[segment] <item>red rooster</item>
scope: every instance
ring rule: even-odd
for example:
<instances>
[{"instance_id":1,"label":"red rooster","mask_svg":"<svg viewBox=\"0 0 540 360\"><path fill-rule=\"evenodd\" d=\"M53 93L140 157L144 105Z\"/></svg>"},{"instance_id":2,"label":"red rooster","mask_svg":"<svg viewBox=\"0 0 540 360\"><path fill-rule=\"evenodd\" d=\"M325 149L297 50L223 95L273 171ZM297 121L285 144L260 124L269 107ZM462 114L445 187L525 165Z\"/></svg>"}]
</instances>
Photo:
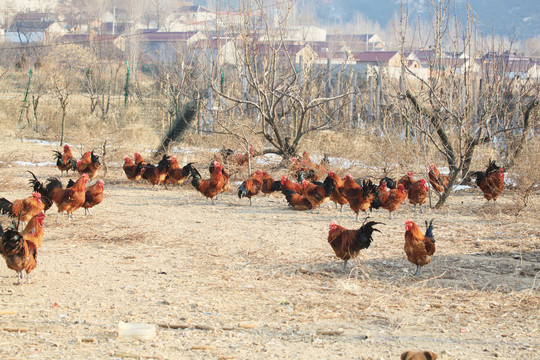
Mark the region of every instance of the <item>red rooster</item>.
<instances>
[{"instance_id":1,"label":"red rooster","mask_svg":"<svg viewBox=\"0 0 540 360\"><path fill-rule=\"evenodd\" d=\"M76 162L69 146L69 145L65 144L63 148L64 152L63 154L58 151L52 151L55 155L56 164L62 175L64 170L66 172L66 176L69 170L76 170Z\"/></svg>"},{"instance_id":2,"label":"red rooster","mask_svg":"<svg viewBox=\"0 0 540 360\"><path fill-rule=\"evenodd\" d=\"M241 200L242 197L246 197L250 200L250 205L252 205L252 201L251 198L259 193L261 189L263 181L262 179L263 173L261 170L257 170L257 171L250 175L248 179L243 182L238 189L238 196Z\"/></svg>"},{"instance_id":3,"label":"red rooster","mask_svg":"<svg viewBox=\"0 0 540 360\"><path fill-rule=\"evenodd\" d=\"M30 220L24 229L21 234L25 240L33 242L37 249L41 247L43 241L44 231L43 229L44 225L45 214L42 212L40 212Z\"/></svg>"},{"instance_id":4,"label":"red rooster","mask_svg":"<svg viewBox=\"0 0 540 360\"><path fill-rule=\"evenodd\" d=\"M23 278L23 271L27 272L27 283L29 280L29 273L36 268L37 248L33 242L25 240L21 234L16 229L9 229L4 232L4 231L0 223L0 234L1 238L0 245L0 253L4 258L8 267L9 268L16 271L18 275L18 280L17 284L19 284Z\"/></svg>"},{"instance_id":5,"label":"red rooster","mask_svg":"<svg viewBox=\"0 0 540 360\"><path fill-rule=\"evenodd\" d=\"M389 211L389 218L392 219L392 214L403 202L407 196L407 192L406 192L403 184L399 184L396 189L391 190L383 193L379 196L380 207Z\"/></svg>"},{"instance_id":6,"label":"red rooster","mask_svg":"<svg viewBox=\"0 0 540 360\"><path fill-rule=\"evenodd\" d=\"M485 199L489 202L491 200L496 201L499 196L502 192L504 187L504 170L496 165L496 162L490 160L489 164L485 172L475 172L471 175L476 177L476 182L482 191Z\"/></svg>"},{"instance_id":7,"label":"red rooster","mask_svg":"<svg viewBox=\"0 0 540 360\"><path fill-rule=\"evenodd\" d=\"M446 175L441 175L438 170L432 162L429 167L428 176L429 182L431 186L435 191L439 193L443 193L446 187L447 189L449 182L450 178Z\"/></svg>"},{"instance_id":8,"label":"red rooster","mask_svg":"<svg viewBox=\"0 0 540 360\"><path fill-rule=\"evenodd\" d=\"M20 200L15 200L13 203L4 198L0 198L0 214L6 214L10 217L14 218L19 219L20 222L27 223L29 220L40 212L43 211L45 206L41 200L41 194L35 191L30 197Z\"/></svg>"},{"instance_id":9,"label":"red rooster","mask_svg":"<svg viewBox=\"0 0 540 360\"><path fill-rule=\"evenodd\" d=\"M330 177L334 180L336 185L334 190L330 196L330 200L334 202L336 205L336 209L338 204L342 206L341 207L340 212L343 212L343 207L344 205L349 203L345 196L342 193L342 192L344 188L344 183L342 179L335 173L333 171L329 171L328 173L328 177Z\"/></svg>"},{"instance_id":10,"label":"red rooster","mask_svg":"<svg viewBox=\"0 0 540 360\"><path fill-rule=\"evenodd\" d=\"M415 182L414 178L413 173L409 171L400 179L398 181L397 185L403 185L405 190L408 190L411 185Z\"/></svg>"},{"instance_id":11,"label":"red rooster","mask_svg":"<svg viewBox=\"0 0 540 360\"><path fill-rule=\"evenodd\" d=\"M212 201L212 204L214 204L214 198L221 192L224 185L225 185L226 179L222 171L223 170L222 166L218 163L215 167L209 179L203 180L201 175L195 167L191 166L190 169L192 180L191 184L203 195L208 199L209 197Z\"/></svg>"},{"instance_id":12,"label":"red rooster","mask_svg":"<svg viewBox=\"0 0 540 360\"><path fill-rule=\"evenodd\" d=\"M414 205L414 212L416 212L416 205L419 205L420 209L420 213L423 213L422 205L426 202L427 198L428 191L429 189L427 185L425 179L420 179L412 184L409 189L408 194L408 198L410 203Z\"/></svg>"},{"instance_id":13,"label":"red rooster","mask_svg":"<svg viewBox=\"0 0 540 360\"><path fill-rule=\"evenodd\" d=\"M409 261L417 266L414 276L420 276L421 267L430 263L431 262L431 258L435 251L435 240L433 236L433 219L428 223L426 220L426 225L427 229L424 235L419 227L410 219L405 222L405 239L404 250Z\"/></svg>"},{"instance_id":14,"label":"red rooster","mask_svg":"<svg viewBox=\"0 0 540 360\"><path fill-rule=\"evenodd\" d=\"M333 222L330 224L330 228L328 236L328 242L332 247L337 257L338 257L344 260L344 269L345 271L349 259L354 258L358 255L360 250L368 248L373 240L372 235L374 231L380 232L379 230L374 228L375 225L383 223L371 221L364 224L357 230L349 230Z\"/></svg>"}]
</instances>

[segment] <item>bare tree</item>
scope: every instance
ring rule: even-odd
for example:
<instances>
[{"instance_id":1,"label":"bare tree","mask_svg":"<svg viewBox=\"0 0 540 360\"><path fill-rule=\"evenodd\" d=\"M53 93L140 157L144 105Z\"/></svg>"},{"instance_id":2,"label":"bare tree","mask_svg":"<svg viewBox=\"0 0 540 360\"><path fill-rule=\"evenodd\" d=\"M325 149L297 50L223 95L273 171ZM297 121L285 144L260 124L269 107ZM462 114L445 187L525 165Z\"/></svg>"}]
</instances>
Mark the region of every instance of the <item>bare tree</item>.
<instances>
[{"instance_id":1,"label":"bare tree","mask_svg":"<svg viewBox=\"0 0 540 360\"><path fill-rule=\"evenodd\" d=\"M484 48L476 32L476 20L470 11L467 23L463 28L452 15L450 0L440 1L431 0L432 17L431 21L433 42L429 65L430 79L421 78L404 64L406 71L417 79L417 85L410 86L402 92L410 106L403 108L403 114L414 126L417 131L425 135L432 145L446 158L450 171L450 182L435 207L443 206L459 177L466 178L469 172L475 149L480 145L504 140L506 169L512 165L513 160L519 153L536 117L532 117L534 109L538 106L538 83L515 77L508 78L510 63L505 60L504 51L492 44ZM487 50L490 57L482 57L483 50ZM420 29L419 36L423 36Z\"/></svg>"},{"instance_id":2,"label":"bare tree","mask_svg":"<svg viewBox=\"0 0 540 360\"><path fill-rule=\"evenodd\" d=\"M243 23L221 29L230 40L228 46L234 49L227 54L221 49L207 52L212 71L208 76L213 92L218 95L220 107L235 114L255 120L255 126L240 127L266 139L273 148L263 150L267 153L275 153L285 158L295 155L303 137L311 132L327 128L337 122L332 113L327 113L325 105L330 102L340 102L333 109L340 109L345 106L350 88L334 96L326 96L326 83L329 78L324 67L317 68L307 50L300 56L287 40L287 30L289 17L292 7L291 3L281 3L282 7L270 10L265 7L262 1L255 1L253 5L247 1L242 4L245 17ZM234 87L222 87L222 69L227 62L232 63L230 68L232 78L238 79Z\"/></svg>"}]
</instances>

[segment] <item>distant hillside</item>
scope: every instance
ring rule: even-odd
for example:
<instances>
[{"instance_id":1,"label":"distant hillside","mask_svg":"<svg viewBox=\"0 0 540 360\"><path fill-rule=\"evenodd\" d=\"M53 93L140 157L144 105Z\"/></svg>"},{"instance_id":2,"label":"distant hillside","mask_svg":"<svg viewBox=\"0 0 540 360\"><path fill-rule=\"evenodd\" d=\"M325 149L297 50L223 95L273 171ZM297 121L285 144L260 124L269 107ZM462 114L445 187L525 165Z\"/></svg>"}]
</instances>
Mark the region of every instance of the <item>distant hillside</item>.
<instances>
[{"instance_id":1,"label":"distant hillside","mask_svg":"<svg viewBox=\"0 0 540 360\"><path fill-rule=\"evenodd\" d=\"M483 34L488 36L493 33L513 39L524 39L540 35L540 0L468 0L478 19L478 30ZM318 19L323 23L350 23L354 18L355 13L361 13L368 19L384 28L389 24L391 18L400 11L400 0L392 0L376 1L370 0L298 0L298 4L313 2L310 8L315 9ZM411 19L423 18L428 21L430 15L428 5L429 1L423 0L409 0L409 14ZM456 0L456 5L458 16L463 23L466 21L466 0ZM223 8L228 6L233 9L238 7L238 0L222 0L219 5ZM196 4L206 5L206 0L195 0ZM213 4L215 0L209 1Z\"/></svg>"}]
</instances>

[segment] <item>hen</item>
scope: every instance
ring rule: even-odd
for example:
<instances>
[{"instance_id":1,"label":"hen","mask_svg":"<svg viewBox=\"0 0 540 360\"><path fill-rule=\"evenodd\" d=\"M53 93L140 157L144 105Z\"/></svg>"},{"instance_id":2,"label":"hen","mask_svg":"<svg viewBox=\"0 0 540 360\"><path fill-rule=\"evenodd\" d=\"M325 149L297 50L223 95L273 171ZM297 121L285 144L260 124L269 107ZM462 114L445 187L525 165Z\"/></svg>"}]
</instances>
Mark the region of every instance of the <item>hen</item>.
<instances>
[{"instance_id":1,"label":"hen","mask_svg":"<svg viewBox=\"0 0 540 360\"><path fill-rule=\"evenodd\" d=\"M485 172L478 171L473 173L472 176L476 176L476 183L480 188L483 193L484 197L488 202L491 200L496 201L499 196L502 192L504 187L504 169L497 166L495 161L490 160L489 164Z\"/></svg>"},{"instance_id":2,"label":"hen","mask_svg":"<svg viewBox=\"0 0 540 360\"><path fill-rule=\"evenodd\" d=\"M420 209L420 213L423 213L422 205L426 202L427 198L428 191L429 189L426 183L425 179L420 179L412 184L409 189L408 194L408 198L410 203L414 205L414 212L416 212L416 205L419 205Z\"/></svg>"},{"instance_id":3,"label":"hen","mask_svg":"<svg viewBox=\"0 0 540 360\"><path fill-rule=\"evenodd\" d=\"M242 197L246 197L250 200L250 205L252 205L252 201L251 198L259 193L261 189L263 181L262 179L263 173L261 170L257 170L257 171L250 175L248 179L243 182L238 189L238 196L241 200Z\"/></svg>"},{"instance_id":4,"label":"hen","mask_svg":"<svg viewBox=\"0 0 540 360\"><path fill-rule=\"evenodd\" d=\"M346 268L348 260L354 258L358 255L360 250L368 248L373 240L372 235L374 231L380 232L379 230L374 228L375 225L383 223L371 221L364 224L357 230L349 230L333 222L330 224L330 228L328 236L328 242L332 247L337 257L338 257L344 260L344 271Z\"/></svg>"},{"instance_id":5,"label":"hen","mask_svg":"<svg viewBox=\"0 0 540 360\"><path fill-rule=\"evenodd\" d=\"M304 195L311 203L314 209L319 208L319 214L320 212L320 206L324 203L329 200L330 194L334 191L335 187L335 182L332 178L327 176L322 185L313 184L304 179L302 183Z\"/></svg>"},{"instance_id":6,"label":"hen","mask_svg":"<svg viewBox=\"0 0 540 360\"><path fill-rule=\"evenodd\" d=\"M202 176L196 168L192 166L190 171L191 171L192 180L191 183L198 191L208 199L209 197L212 201L212 204L214 204L214 198L221 192L226 180L224 175L222 172L222 167L218 162L209 179L202 179Z\"/></svg>"},{"instance_id":7,"label":"hen","mask_svg":"<svg viewBox=\"0 0 540 360\"><path fill-rule=\"evenodd\" d=\"M30 220L24 229L21 234L25 240L30 241L35 244L36 248L40 248L43 242L44 230L43 231L45 215L43 212L40 212Z\"/></svg>"},{"instance_id":8,"label":"hen","mask_svg":"<svg viewBox=\"0 0 540 360\"><path fill-rule=\"evenodd\" d=\"M82 207L85 201L85 186L89 178L88 174L83 174L74 184L73 186L64 189L59 179L55 178L50 178L47 183L46 188L50 197L56 205L59 213L66 211L68 215L68 220L74 219L72 213L81 207Z\"/></svg>"},{"instance_id":9,"label":"hen","mask_svg":"<svg viewBox=\"0 0 540 360\"><path fill-rule=\"evenodd\" d=\"M65 170L67 175L69 170L76 170L76 162L69 146L69 145L65 144L63 149L64 153L63 154L56 150L53 151L55 160L56 160L56 165L61 172L61 176Z\"/></svg>"},{"instance_id":10,"label":"hen","mask_svg":"<svg viewBox=\"0 0 540 360\"><path fill-rule=\"evenodd\" d=\"M435 240L433 236L433 219L428 223L426 220L426 231L424 235L419 227L410 219L405 222L405 239L404 250L407 256L408 261L417 266L414 276L420 276L421 267L431 263L431 258L435 251Z\"/></svg>"},{"instance_id":11,"label":"hen","mask_svg":"<svg viewBox=\"0 0 540 360\"><path fill-rule=\"evenodd\" d=\"M4 198L0 198L0 214L6 214L10 217L14 218L19 219L20 222L26 223L33 217L39 213L39 212L44 210L44 205L41 199L41 194L37 192L33 192L33 193L30 197L20 200L15 200L13 203Z\"/></svg>"},{"instance_id":12,"label":"hen","mask_svg":"<svg viewBox=\"0 0 540 360\"><path fill-rule=\"evenodd\" d=\"M429 182L431 186L435 191L439 193L443 193L446 187L447 189L449 182L450 178L446 175L441 175L438 170L432 162L429 167L428 176Z\"/></svg>"},{"instance_id":13,"label":"hen","mask_svg":"<svg viewBox=\"0 0 540 360\"><path fill-rule=\"evenodd\" d=\"M142 166L143 168L143 164L141 161L139 164L135 164L131 159L129 156L125 156L124 159L123 170L127 178L132 181L136 181L140 179L142 177L141 172Z\"/></svg>"},{"instance_id":14,"label":"hen","mask_svg":"<svg viewBox=\"0 0 540 360\"><path fill-rule=\"evenodd\" d=\"M33 242L25 240L21 234L17 230L11 229L6 230L5 233L0 223L0 234L1 238L0 245L0 252L6 261L7 267L17 272L18 276L18 280L17 284L19 284L23 278L23 271L25 271L27 275L27 283L29 280L29 273L36 268L37 248Z\"/></svg>"},{"instance_id":15,"label":"hen","mask_svg":"<svg viewBox=\"0 0 540 360\"><path fill-rule=\"evenodd\" d=\"M392 219L392 214L403 202L406 199L407 195L403 184L399 184L397 188L383 193L382 192L378 199L380 204L380 207L389 211L389 218Z\"/></svg>"},{"instance_id":16,"label":"hen","mask_svg":"<svg viewBox=\"0 0 540 360\"><path fill-rule=\"evenodd\" d=\"M400 184L403 185L405 190L408 190L411 185L415 182L414 178L413 173L409 171L400 179L398 181L397 185L399 186ZM388 187L388 183L387 181L387 185Z\"/></svg>"},{"instance_id":17,"label":"hen","mask_svg":"<svg viewBox=\"0 0 540 360\"><path fill-rule=\"evenodd\" d=\"M35 192L38 192L41 196L41 201L43 202L44 206L44 207L43 211L47 211L52 205L53 204L52 199L49 198L47 191L43 183L39 181L35 175L31 171L27 171L33 176L33 179L30 179L29 182Z\"/></svg>"},{"instance_id":18,"label":"hen","mask_svg":"<svg viewBox=\"0 0 540 360\"><path fill-rule=\"evenodd\" d=\"M97 174L101 166L100 159L99 161L99 156L95 155L93 150L85 153L81 159L77 161L76 167L77 171L81 174L88 174L89 179L93 179Z\"/></svg>"}]
</instances>

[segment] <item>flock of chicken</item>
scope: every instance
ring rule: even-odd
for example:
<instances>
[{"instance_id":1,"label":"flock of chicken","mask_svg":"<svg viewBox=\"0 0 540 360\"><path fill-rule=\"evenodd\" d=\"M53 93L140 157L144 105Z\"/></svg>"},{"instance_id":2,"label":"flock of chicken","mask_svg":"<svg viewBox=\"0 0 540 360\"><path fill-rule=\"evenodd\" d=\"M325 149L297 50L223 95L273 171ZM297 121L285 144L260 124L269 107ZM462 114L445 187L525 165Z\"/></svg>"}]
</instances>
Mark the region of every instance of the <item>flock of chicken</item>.
<instances>
[{"instance_id":1,"label":"flock of chicken","mask_svg":"<svg viewBox=\"0 0 540 360\"><path fill-rule=\"evenodd\" d=\"M36 266L37 252L43 241L45 212L55 203L59 213L66 212L68 216L68 220L73 219L73 212L82 207L89 213L91 208L100 203L103 199L104 181L98 180L93 185L86 187L87 182L96 176L101 166L98 156L91 152L86 152L80 160L75 160L68 145L64 145L64 154L55 151L55 156L57 160L57 167L62 171L77 171L80 175L79 179L74 182L70 180L65 188L59 178L49 178L46 183L40 182L35 175L31 172L32 177L29 181L34 191L30 197L12 202L4 198L0 198L0 213L5 214L17 220L5 232L0 223L0 252L6 261L8 267L18 272L18 284L23 278L23 270L28 275ZM22 232L18 231L20 223L26 223Z\"/></svg>"},{"instance_id":2,"label":"flock of chicken","mask_svg":"<svg viewBox=\"0 0 540 360\"><path fill-rule=\"evenodd\" d=\"M377 186L370 180L356 181L349 173L341 179L335 172L327 170L328 161L324 164L314 164L307 153L303 153L301 161L293 157L291 169L298 178L298 182L292 181L284 174L278 182L267 173L257 169L237 188L238 198L248 198L251 206L253 197L260 193L266 194L281 191L291 208L295 210L315 210L328 200L335 202L336 206L348 204L355 214L358 222L359 213L381 208L388 210L390 217L407 198L411 204L420 206L420 213L426 201L429 189L424 179L416 180L410 171L397 181L387 177L382 178ZM95 177L101 166L98 156L92 151L85 153L81 159L75 161L69 146L65 145L63 154L55 150L56 166L62 171L77 171L81 176L76 182L70 181L65 189L58 178L49 178L45 184L39 181L33 173L30 182L35 192L26 199L10 202L4 198L0 198L0 212L18 220L5 233L0 224L0 250L9 268L17 271L19 282L23 279L23 270L28 274L36 267L37 250L43 241L44 212L55 203L59 213L66 212L69 220L73 218L73 212L81 207L88 210L102 201L104 184L102 179L87 187L88 180ZM139 153L135 152L133 161L128 155L124 159L123 170L128 179L132 181L143 179L154 185L181 184L190 177L192 186L213 203L215 198L230 189L229 174L218 160L212 161L209 167L210 178L205 179L191 162L181 168L175 156L164 155L157 165L148 164ZM358 230L349 230L333 222L330 226L328 241L337 256L344 260L344 270L349 259L356 257L360 250L371 246L373 232L381 232L374 227L381 222L365 222ZM435 241L433 235L433 220L426 222L425 234L411 219L405 222L405 241L404 250L409 261L417 266L416 276L420 275L420 268L429 263L435 251ZM495 201L502 191L504 183L504 171L491 160L486 171L473 173L486 199ZM448 187L450 179L444 175L440 175L435 166L431 163L428 174L430 184L435 191L442 192ZM251 148L249 154L232 158L238 161L254 157ZM22 232L18 232L19 222L27 223ZM326 174L325 178L321 183L318 178Z\"/></svg>"}]
</instances>

